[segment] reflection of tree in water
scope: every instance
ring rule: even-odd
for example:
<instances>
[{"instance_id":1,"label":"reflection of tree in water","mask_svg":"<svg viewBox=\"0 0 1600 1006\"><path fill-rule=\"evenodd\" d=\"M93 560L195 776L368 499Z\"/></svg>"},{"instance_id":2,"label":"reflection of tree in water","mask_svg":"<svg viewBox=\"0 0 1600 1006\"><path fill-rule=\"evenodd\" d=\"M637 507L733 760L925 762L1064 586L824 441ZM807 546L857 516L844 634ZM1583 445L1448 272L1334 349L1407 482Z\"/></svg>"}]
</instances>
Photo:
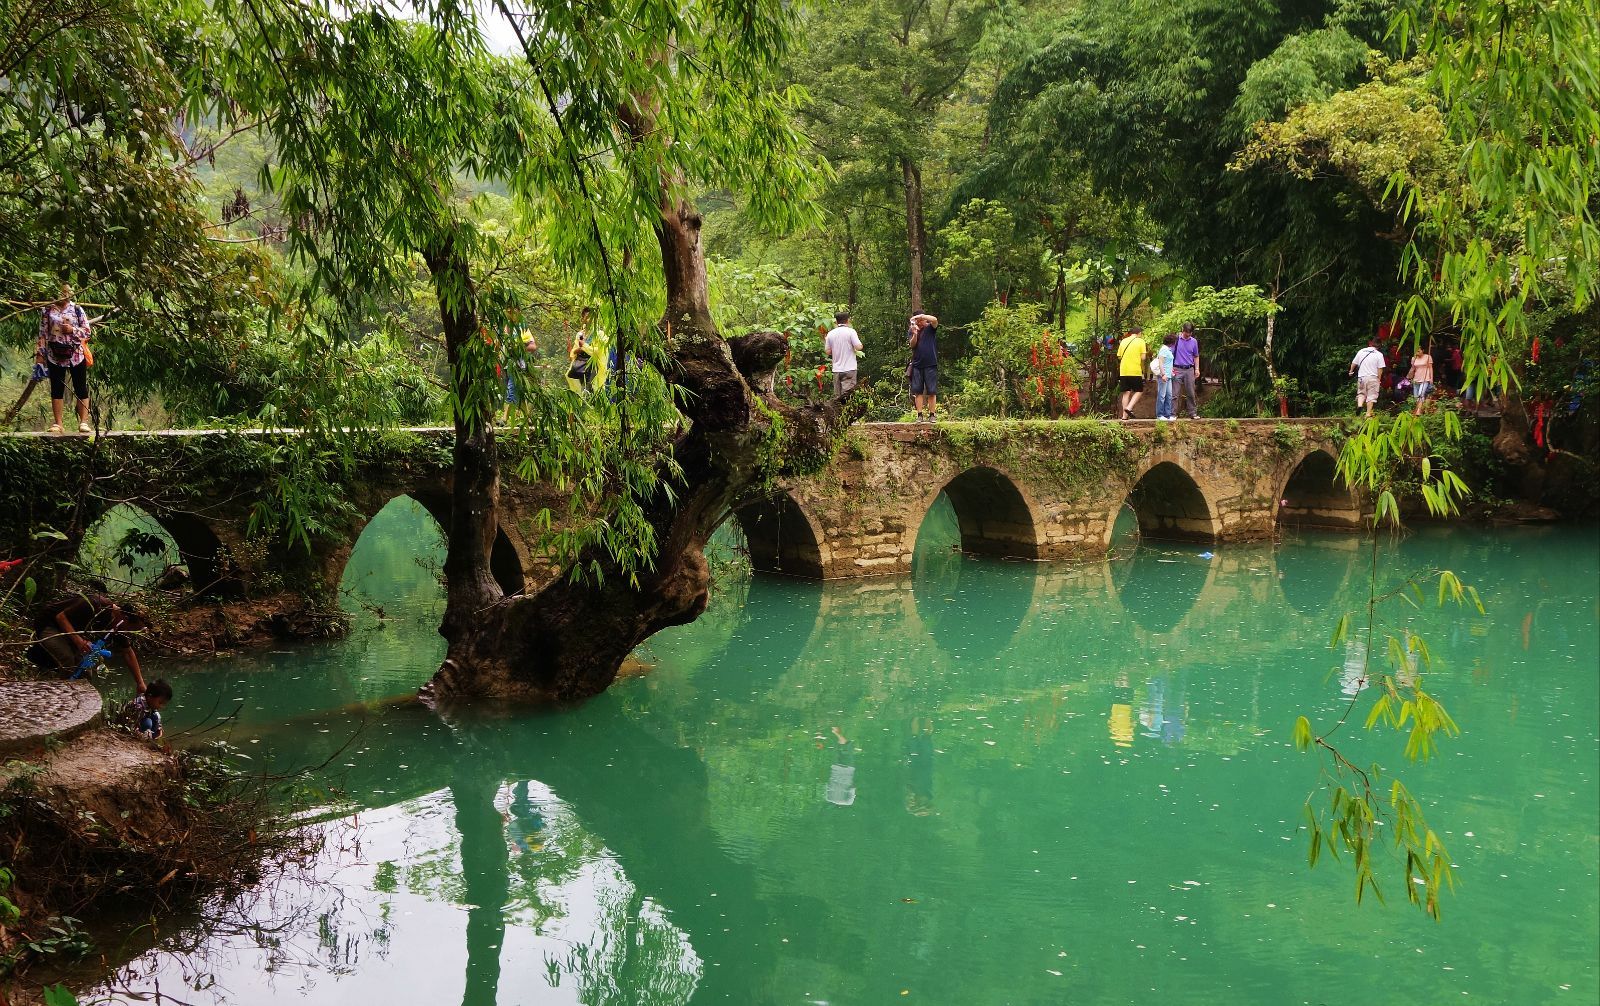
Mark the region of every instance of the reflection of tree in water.
<instances>
[{"instance_id":1,"label":"reflection of tree in water","mask_svg":"<svg viewBox=\"0 0 1600 1006\"><path fill-rule=\"evenodd\" d=\"M467 970L463 1006L493 1006L501 987L501 957L508 923L565 940L563 922L593 912L594 922L586 940L574 942L565 954L546 952L545 980L557 988L563 980L575 982L581 1003L685 1003L694 990L701 967L685 936L648 902L602 843L548 787L526 780L504 785L505 728L515 725L492 723L492 730L479 723L463 732L452 789L467 914Z\"/></svg>"},{"instance_id":2,"label":"reflection of tree in water","mask_svg":"<svg viewBox=\"0 0 1600 1006\"><path fill-rule=\"evenodd\" d=\"M563 955L546 955L545 978L553 989L570 980L584 1006L663 1006L688 1003L698 986L701 965L684 934L670 923L661 907L641 896L635 887L629 885L600 891L595 901L599 923L592 941L575 945Z\"/></svg>"}]
</instances>

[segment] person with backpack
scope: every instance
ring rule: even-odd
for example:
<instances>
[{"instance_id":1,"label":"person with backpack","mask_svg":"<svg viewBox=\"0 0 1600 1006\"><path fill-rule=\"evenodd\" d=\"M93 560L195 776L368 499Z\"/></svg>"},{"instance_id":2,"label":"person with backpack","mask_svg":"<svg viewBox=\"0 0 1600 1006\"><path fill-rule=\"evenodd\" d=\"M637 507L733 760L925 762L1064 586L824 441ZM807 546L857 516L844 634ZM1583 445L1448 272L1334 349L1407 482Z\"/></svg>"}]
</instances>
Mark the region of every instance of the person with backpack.
<instances>
[{"instance_id":1,"label":"person with backpack","mask_svg":"<svg viewBox=\"0 0 1600 1006\"><path fill-rule=\"evenodd\" d=\"M53 434L63 434L63 409L66 378L70 374L74 390L80 433L91 433L87 380L88 352L86 344L91 336L89 318L81 307L73 302L71 285L62 283L57 301L42 310L36 350L36 360L45 366L50 387L53 423L47 431Z\"/></svg>"},{"instance_id":2,"label":"person with backpack","mask_svg":"<svg viewBox=\"0 0 1600 1006\"><path fill-rule=\"evenodd\" d=\"M1142 326L1134 325L1118 345L1117 352L1119 364L1121 419L1125 421L1133 419L1133 410L1142 395L1145 382L1145 360L1148 353L1147 345L1144 339Z\"/></svg>"},{"instance_id":3,"label":"person with backpack","mask_svg":"<svg viewBox=\"0 0 1600 1006\"><path fill-rule=\"evenodd\" d=\"M1357 407L1359 411L1364 405L1368 418L1372 415L1373 407L1377 404L1380 393L1381 380L1386 361L1384 354L1378 347L1378 340L1375 336L1354 357L1349 368L1349 373L1357 377Z\"/></svg>"}]
</instances>

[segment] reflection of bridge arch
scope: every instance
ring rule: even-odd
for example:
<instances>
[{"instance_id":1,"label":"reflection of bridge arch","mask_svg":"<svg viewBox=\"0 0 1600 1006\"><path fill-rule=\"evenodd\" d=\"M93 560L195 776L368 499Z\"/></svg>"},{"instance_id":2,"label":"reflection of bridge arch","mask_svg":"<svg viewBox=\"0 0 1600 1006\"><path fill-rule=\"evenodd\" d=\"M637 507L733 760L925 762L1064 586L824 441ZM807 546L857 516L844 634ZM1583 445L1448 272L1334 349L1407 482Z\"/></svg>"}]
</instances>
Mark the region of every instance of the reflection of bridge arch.
<instances>
[{"instance_id":1,"label":"reflection of bridge arch","mask_svg":"<svg viewBox=\"0 0 1600 1006\"><path fill-rule=\"evenodd\" d=\"M1329 553L1352 555L1362 547L1360 539L1345 536L1309 535L1296 539L1296 548L1275 551L1276 582L1283 602L1296 614L1304 618L1328 620L1329 632L1341 609L1340 599L1350 585L1352 570L1360 564L1329 562Z\"/></svg>"},{"instance_id":2,"label":"reflection of bridge arch","mask_svg":"<svg viewBox=\"0 0 1600 1006\"><path fill-rule=\"evenodd\" d=\"M1217 540L1221 530L1216 509L1194 477L1171 456L1155 455L1135 480L1126 497L1126 502L1136 513L1141 537L1211 542ZM1105 545L1109 546L1110 530L1114 520L1107 519Z\"/></svg>"},{"instance_id":3,"label":"reflection of bridge arch","mask_svg":"<svg viewBox=\"0 0 1600 1006\"><path fill-rule=\"evenodd\" d=\"M988 661L1012 644L1027 615L1035 608L1040 567L1033 563L1003 562L954 553L917 566L909 583L918 625L943 653L967 660ZM983 590L981 598L966 597L967 604L953 604L961 595L963 575L981 567ZM972 601L982 601L981 627L973 624Z\"/></svg>"},{"instance_id":4,"label":"reflection of bridge arch","mask_svg":"<svg viewBox=\"0 0 1600 1006\"><path fill-rule=\"evenodd\" d=\"M711 665L732 663L738 665L752 688L782 676L803 653L809 651L824 630L825 586L809 581L754 576L743 582L721 586L713 595L707 610L695 623L700 634L713 625L720 637L694 663L694 670ZM754 612L762 613L761 633L753 633L745 630Z\"/></svg>"},{"instance_id":5,"label":"reflection of bridge arch","mask_svg":"<svg viewBox=\"0 0 1600 1006\"><path fill-rule=\"evenodd\" d=\"M361 517L350 526L346 545L330 554L324 570L329 585L336 588L342 580L344 569L367 526L376 515L400 497L408 497L420 505L447 535L450 527L451 495L443 489L414 489L407 491L379 495L365 501ZM497 529L490 556L491 573L501 588L508 594L522 593L526 586L525 566L522 557L502 526Z\"/></svg>"},{"instance_id":6,"label":"reflection of bridge arch","mask_svg":"<svg viewBox=\"0 0 1600 1006\"><path fill-rule=\"evenodd\" d=\"M821 552L822 530L788 492L780 492L738 508L732 514L745 536L753 569L758 572L786 574L818 579L823 577L823 562Z\"/></svg>"},{"instance_id":7,"label":"reflection of bridge arch","mask_svg":"<svg viewBox=\"0 0 1600 1006\"><path fill-rule=\"evenodd\" d=\"M1337 461L1329 451L1319 448L1307 452L1290 470L1279 490L1274 508L1277 523L1281 526L1322 527L1346 530L1359 528L1361 524L1361 509L1357 497L1337 472Z\"/></svg>"},{"instance_id":8,"label":"reflection of bridge arch","mask_svg":"<svg viewBox=\"0 0 1600 1006\"><path fill-rule=\"evenodd\" d=\"M1129 557L1110 564L1110 588L1123 612L1138 628L1151 635L1164 635L1173 632L1186 620L1200 599L1212 585L1221 563L1197 559L1187 554L1174 558L1148 547L1139 547Z\"/></svg>"},{"instance_id":9,"label":"reflection of bridge arch","mask_svg":"<svg viewBox=\"0 0 1600 1006\"><path fill-rule=\"evenodd\" d=\"M1126 661L1162 660L1167 641L1201 637L1250 622L1246 615L1264 607L1284 611L1289 618L1270 638L1244 638L1228 643L1245 649L1273 645L1278 638L1306 632L1319 637L1331 628L1341 592L1348 586L1349 564L1336 564L1336 574L1312 576L1295 555L1285 562L1284 550L1259 546L1241 549L1227 548L1208 561L1141 546L1129 558L1041 572L1038 594L1051 608L1066 604L1128 625ZM1329 547L1339 548L1338 540L1329 540Z\"/></svg>"}]
</instances>

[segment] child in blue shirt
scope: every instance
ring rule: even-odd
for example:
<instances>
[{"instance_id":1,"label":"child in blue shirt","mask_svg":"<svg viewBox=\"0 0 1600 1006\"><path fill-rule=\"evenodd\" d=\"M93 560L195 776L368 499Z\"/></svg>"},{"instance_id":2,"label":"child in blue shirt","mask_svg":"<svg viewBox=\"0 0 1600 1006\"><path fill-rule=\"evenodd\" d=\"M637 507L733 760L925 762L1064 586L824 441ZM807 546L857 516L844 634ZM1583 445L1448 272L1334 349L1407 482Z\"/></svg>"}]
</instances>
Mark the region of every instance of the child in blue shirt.
<instances>
[{"instance_id":1,"label":"child in blue shirt","mask_svg":"<svg viewBox=\"0 0 1600 1006\"><path fill-rule=\"evenodd\" d=\"M125 714L139 736L152 740L161 739L163 731L160 712L173 698L173 689L164 679L156 679L126 707Z\"/></svg>"}]
</instances>

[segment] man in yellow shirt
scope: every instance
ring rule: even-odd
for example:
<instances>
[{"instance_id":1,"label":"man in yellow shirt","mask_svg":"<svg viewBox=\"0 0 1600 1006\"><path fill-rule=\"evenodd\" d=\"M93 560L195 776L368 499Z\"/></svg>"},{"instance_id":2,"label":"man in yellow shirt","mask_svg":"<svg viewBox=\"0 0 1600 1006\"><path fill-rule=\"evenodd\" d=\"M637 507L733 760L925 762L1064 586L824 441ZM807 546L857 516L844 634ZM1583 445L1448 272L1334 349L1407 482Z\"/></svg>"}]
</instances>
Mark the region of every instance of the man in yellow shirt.
<instances>
[{"instance_id":1,"label":"man in yellow shirt","mask_svg":"<svg viewBox=\"0 0 1600 1006\"><path fill-rule=\"evenodd\" d=\"M1121 392L1121 420L1133 419L1132 411L1140 398L1144 387L1144 367L1147 351L1142 327L1135 325L1120 342L1117 351Z\"/></svg>"}]
</instances>

